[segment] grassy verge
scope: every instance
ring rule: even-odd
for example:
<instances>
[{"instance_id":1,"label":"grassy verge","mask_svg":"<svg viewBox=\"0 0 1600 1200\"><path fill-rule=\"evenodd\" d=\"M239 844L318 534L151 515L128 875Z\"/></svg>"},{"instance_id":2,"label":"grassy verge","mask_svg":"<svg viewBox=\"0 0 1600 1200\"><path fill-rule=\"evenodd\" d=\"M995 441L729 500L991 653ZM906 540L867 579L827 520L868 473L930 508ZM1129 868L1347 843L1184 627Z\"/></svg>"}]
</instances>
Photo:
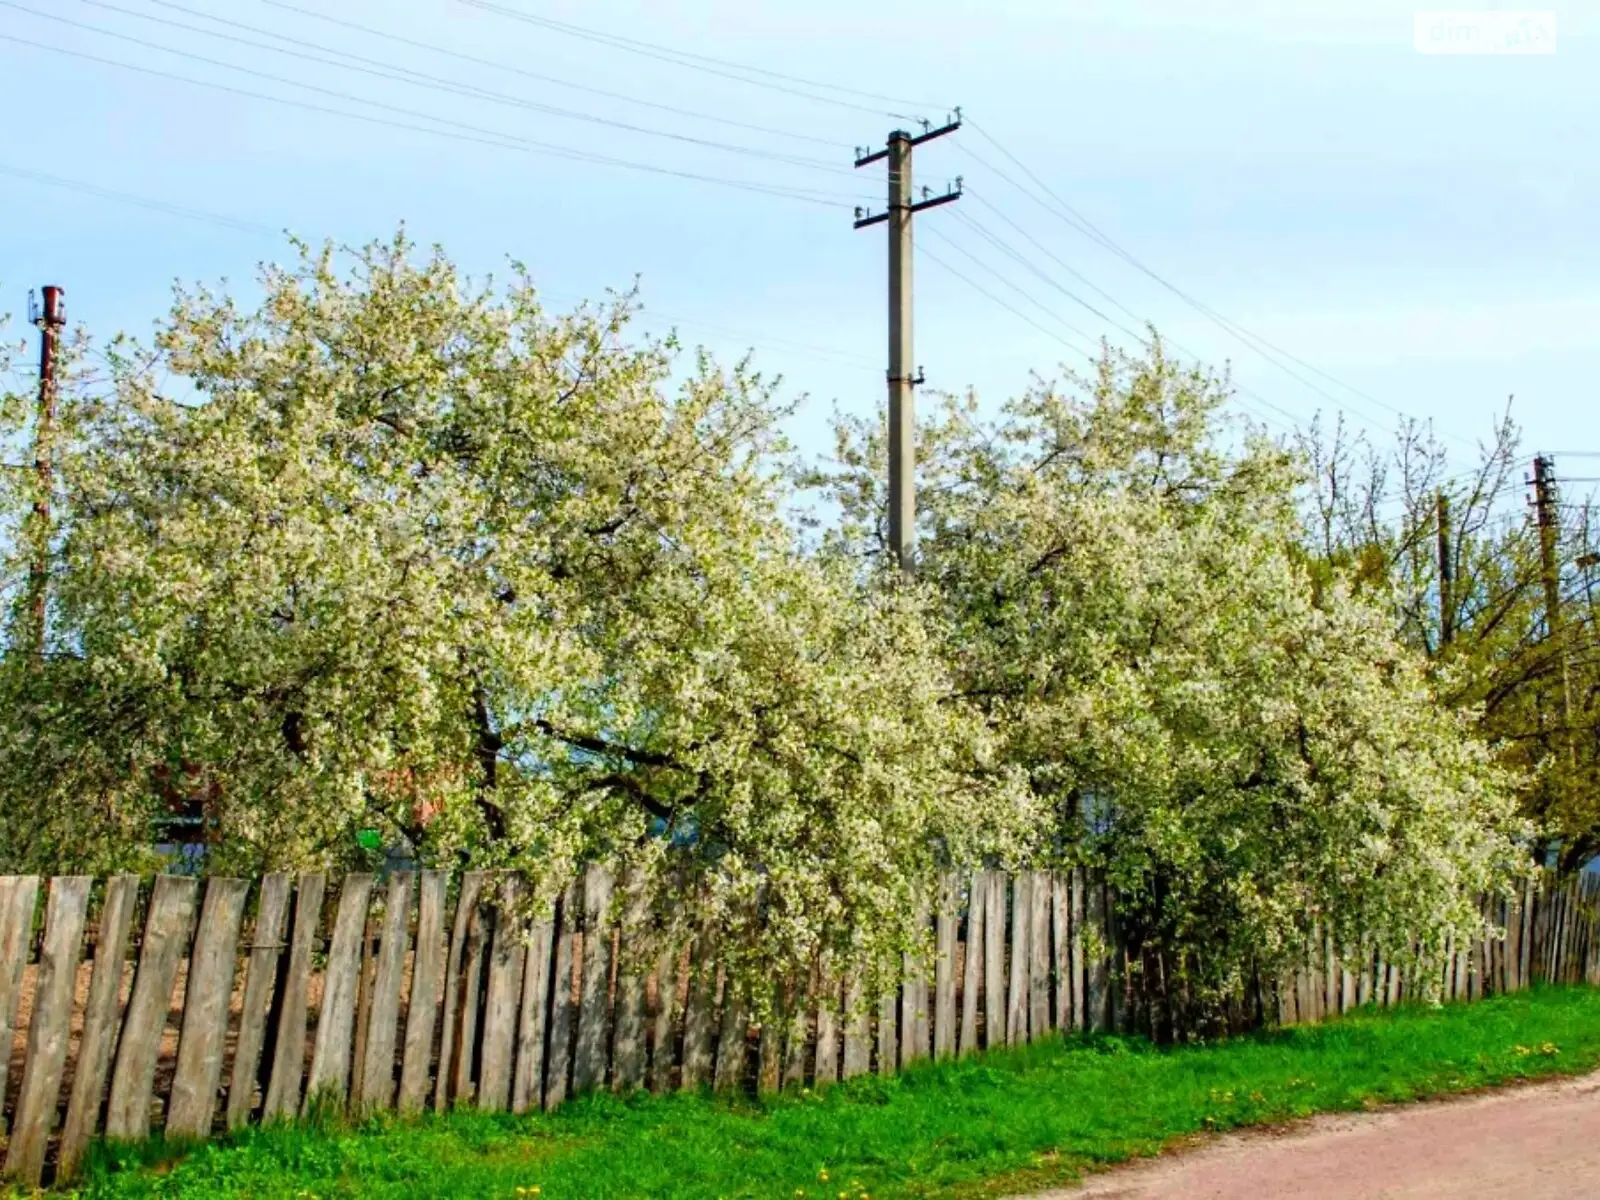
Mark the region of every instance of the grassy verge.
<instances>
[{"instance_id":1,"label":"grassy verge","mask_svg":"<svg viewBox=\"0 0 1600 1200\"><path fill-rule=\"evenodd\" d=\"M353 1129L333 1123L250 1131L233 1142L181 1152L154 1144L99 1152L80 1194L95 1197L423 1197L656 1198L996 1196L1073 1178L1086 1170L1149 1153L1193 1133L1436 1095L1600 1067L1600 990L1555 988L1442 1009L1358 1014L1337 1023L1166 1051L1136 1040L1106 1037L1060 1040L912 1071L894 1080L859 1079L825 1093L737 1104L700 1097L587 1098L550 1117L483 1116L466 1111L404 1123L383 1119Z\"/></svg>"}]
</instances>

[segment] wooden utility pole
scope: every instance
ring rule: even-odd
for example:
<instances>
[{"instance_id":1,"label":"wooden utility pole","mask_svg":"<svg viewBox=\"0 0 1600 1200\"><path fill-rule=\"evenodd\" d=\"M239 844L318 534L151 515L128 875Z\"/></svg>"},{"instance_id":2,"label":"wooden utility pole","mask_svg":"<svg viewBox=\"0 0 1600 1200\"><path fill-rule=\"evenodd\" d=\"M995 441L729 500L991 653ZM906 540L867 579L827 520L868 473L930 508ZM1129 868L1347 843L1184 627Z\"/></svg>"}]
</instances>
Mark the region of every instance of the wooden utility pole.
<instances>
[{"instance_id":1,"label":"wooden utility pole","mask_svg":"<svg viewBox=\"0 0 1600 1200\"><path fill-rule=\"evenodd\" d=\"M25 642L26 651L35 664L42 662L46 638L49 560L52 531L50 502L53 488L54 463L53 452L57 414L57 355L60 336L65 324L64 290L56 285L42 287L42 305L35 307L30 300L31 318L41 332L39 382L34 440L34 464L36 493L29 522L29 575Z\"/></svg>"},{"instance_id":2,"label":"wooden utility pole","mask_svg":"<svg viewBox=\"0 0 1600 1200\"><path fill-rule=\"evenodd\" d=\"M1545 595L1546 639L1555 645L1561 671L1563 724L1569 765L1576 766L1570 677L1566 645L1562 636L1558 554L1558 534L1559 528L1552 460L1542 454L1533 460L1536 516L1540 543L1541 571Z\"/></svg>"},{"instance_id":3,"label":"wooden utility pole","mask_svg":"<svg viewBox=\"0 0 1600 1200\"><path fill-rule=\"evenodd\" d=\"M1438 576L1440 616L1440 650L1452 644L1454 634L1453 553L1451 538L1449 498L1441 488L1436 495Z\"/></svg>"},{"instance_id":4,"label":"wooden utility pole","mask_svg":"<svg viewBox=\"0 0 1600 1200\"><path fill-rule=\"evenodd\" d=\"M910 374L913 361L912 220L916 212L960 199L960 179L941 196L931 196L925 187L920 201L913 199L912 154L913 147L961 128L959 108L943 127L931 128L925 121L923 132L915 136L901 129L890 132L885 149L869 153L858 147L855 166L859 168L886 158L888 165L888 205L886 211L873 215L858 207L854 228L859 229L882 222L888 226L888 283L889 315L887 380L889 400L889 542L903 571L913 570L915 505L914 492L915 450L913 389L925 381L920 368L914 377Z\"/></svg>"}]
</instances>

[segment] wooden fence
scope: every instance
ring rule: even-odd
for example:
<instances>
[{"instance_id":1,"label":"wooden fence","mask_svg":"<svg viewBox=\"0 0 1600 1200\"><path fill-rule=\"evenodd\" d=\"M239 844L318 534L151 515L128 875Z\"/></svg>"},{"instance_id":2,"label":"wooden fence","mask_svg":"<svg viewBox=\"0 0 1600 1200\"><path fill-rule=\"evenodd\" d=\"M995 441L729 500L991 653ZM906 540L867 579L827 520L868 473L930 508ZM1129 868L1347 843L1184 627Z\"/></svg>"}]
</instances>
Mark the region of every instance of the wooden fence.
<instances>
[{"instance_id":1,"label":"wooden fence","mask_svg":"<svg viewBox=\"0 0 1600 1200\"><path fill-rule=\"evenodd\" d=\"M935 951L930 967L908 959L895 993L870 1000L855 976L791 980L781 1020L755 1027L749 996L723 984L715 928L678 947L645 930L643 898L594 866L565 892L551 919L524 925L517 877L467 873L453 892L444 872L346 875L333 896L323 874L269 875L258 881L159 876L147 888L138 877L0 877L0 1106L4 1174L27 1184L72 1175L92 1138L203 1137L253 1122L296 1117L321 1098L359 1112L472 1104L485 1109L549 1109L574 1093L592 1089L776 1088L893 1070L927 1056L962 1055L1064 1029L1162 1031L1159 1007L1134 981L1148 975L1119 944L1114 898L1092 876L982 871L945 883L929 922ZM1508 936L1451 949L1440 982L1447 998L1469 998L1524 987L1533 979L1600 982L1596 879L1543 886L1491 914ZM1258 993L1250 1020L1314 1021L1364 1003L1394 1004L1420 990L1374 946L1342 959L1328 943L1312 946L1304 968Z\"/></svg>"}]
</instances>

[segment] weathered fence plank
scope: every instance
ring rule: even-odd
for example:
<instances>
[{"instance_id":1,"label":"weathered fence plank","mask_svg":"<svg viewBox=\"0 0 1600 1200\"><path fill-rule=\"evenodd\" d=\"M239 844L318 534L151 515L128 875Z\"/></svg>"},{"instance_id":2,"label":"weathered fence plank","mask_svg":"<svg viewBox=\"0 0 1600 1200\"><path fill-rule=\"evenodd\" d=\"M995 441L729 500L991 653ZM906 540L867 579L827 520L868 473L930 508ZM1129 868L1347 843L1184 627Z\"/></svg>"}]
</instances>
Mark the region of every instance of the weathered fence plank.
<instances>
[{"instance_id":1,"label":"weathered fence plank","mask_svg":"<svg viewBox=\"0 0 1600 1200\"><path fill-rule=\"evenodd\" d=\"M1070 957L1071 929L1070 925L1071 879L1070 874L1052 874L1050 878L1052 966L1054 1004L1051 1013L1051 1028L1058 1030L1070 1030L1072 1021L1071 976Z\"/></svg>"},{"instance_id":2,"label":"weathered fence plank","mask_svg":"<svg viewBox=\"0 0 1600 1200\"><path fill-rule=\"evenodd\" d=\"M442 996L442 974L445 964L445 916L448 888L448 874L443 871L423 871L420 882L417 929L403 1048L398 1106L402 1112L416 1112L424 1106L432 1065L433 1036Z\"/></svg>"},{"instance_id":3,"label":"weathered fence plank","mask_svg":"<svg viewBox=\"0 0 1600 1200\"><path fill-rule=\"evenodd\" d=\"M610 1022L610 980L612 957L611 912L614 884L613 872L601 864L591 864L587 869L584 888L582 997L573 1078L573 1093L592 1091L604 1085L608 1064L608 1037Z\"/></svg>"},{"instance_id":4,"label":"weathered fence plank","mask_svg":"<svg viewBox=\"0 0 1600 1200\"><path fill-rule=\"evenodd\" d=\"M992 1048L1006 1044L1006 1015L1007 1011L1005 987L1006 923L1008 880L1004 873L990 870L987 875L984 927L984 1047Z\"/></svg>"},{"instance_id":5,"label":"weathered fence plank","mask_svg":"<svg viewBox=\"0 0 1600 1200\"><path fill-rule=\"evenodd\" d=\"M954 876L946 873L939 881L939 894L936 919L933 1050L935 1058L953 1057L956 1045L956 969L959 898L958 885Z\"/></svg>"},{"instance_id":6,"label":"weathered fence plank","mask_svg":"<svg viewBox=\"0 0 1600 1200\"><path fill-rule=\"evenodd\" d=\"M74 989L87 914L91 876L52 878L47 898L45 924L24 1065L3 1172L30 1189L40 1183L51 1124L55 1115L66 1057ZM12 1048L8 1041L0 1050L9 1057Z\"/></svg>"},{"instance_id":7,"label":"weathered fence plank","mask_svg":"<svg viewBox=\"0 0 1600 1200\"><path fill-rule=\"evenodd\" d=\"M238 941L250 882L245 879L212 877L207 883L200 919L189 964L177 1060L165 1126L168 1138L201 1138L209 1133L215 1113L237 957Z\"/></svg>"},{"instance_id":8,"label":"weathered fence plank","mask_svg":"<svg viewBox=\"0 0 1600 1200\"><path fill-rule=\"evenodd\" d=\"M877 1071L880 1076L891 1076L900 1066L899 998L897 989L891 987L880 996L877 1026Z\"/></svg>"},{"instance_id":9,"label":"weathered fence plank","mask_svg":"<svg viewBox=\"0 0 1600 1200\"><path fill-rule=\"evenodd\" d=\"M287 914L290 883L287 873L269 873L261 879L251 948L246 967L246 977L228 1093L226 1124L231 1131L246 1125L254 1104L266 1034L266 1025L283 945L285 919Z\"/></svg>"},{"instance_id":10,"label":"weathered fence plank","mask_svg":"<svg viewBox=\"0 0 1600 1200\"><path fill-rule=\"evenodd\" d=\"M122 1030L112 1081L106 1123L106 1135L114 1140L141 1139L149 1134L153 1083L161 1039L180 961L187 947L198 895L198 880L162 874L154 883L134 984Z\"/></svg>"},{"instance_id":11,"label":"weathered fence plank","mask_svg":"<svg viewBox=\"0 0 1600 1200\"><path fill-rule=\"evenodd\" d=\"M1011 878L1010 933L1010 953L1006 1031L1007 1045L1017 1045L1026 1041L1029 997L1029 935L1031 928L1031 873L1021 872Z\"/></svg>"},{"instance_id":12,"label":"weathered fence plank","mask_svg":"<svg viewBox=\"0 0 1600 1200\"><path fill-rule=\"evenodd\" d=\"M650 1091L658 1096L671 1090L675 1054L679 948L669 942L663 946L658 954L654 975L656 982L656 1008L653 1024L650 1070Z\"/></svg>"},{"instance_id":13,"label":"weathered fence plank","mask_svg":"<svg viewBox=\"0 0 1600 1200\"><path fill-rule=\"evenodd\" d=\"M1086 876L1085 868L1073 867L1070 878L1071 890L1070 913L1071 939L1068 957L1071 989L1072 1029L1080 1031L1085 1030L1088 1004L1085 993L1086 965L1084 940Z\"/></svg>"},{"instance_id":14,"label":"weathered fence plank","mask_svg":"<svg viewBox=\"0 0 1600 1200\"><path fill-rule=\"evenodd\" d=\"M815 1064L814 1073L815 1084L819 1089L839 1080L839 1029L840 985L837 977L824 972L817 991Z\"/></svg>"},{"instance_id":15,"label":"weathered fence plank","mask_svg":"<svg viewBox=\"0 0 1600 1200\"><path fill-rule=\"evenodd\" d=\"M5 1096L25 968L28 958L39 880L37 876L0 876L0 968L0 1038L0 1101Z\"/></svg>"},{"instance_id":16,"label":"weathered fence plank","mask_svg":"<svg viewBox=\"0 0 1600 1200\"><path fill-rule=\"evenodd\" d=\"M971 872L969 888L962 990L961 1025L959 1036L958 1054L964 1058L977 1050L978 1006L984 962L983 943L984 916L987 903L987 873L981 870Z\"/></svg>"},{"instance_id":17,"label":"weathered fence plank","mask_svg":"<svg viewBox=\"0 0 1600 1200\"><path fill-rule=\"evenodd\" d=\"M1034 870L1030 875L1029 895L1028 978L1029 1041L1041 1039L1050 1030L1050 997L1052 962L1050 931L1052 885L1050 875Z\"/></svg>"},{"instance_id":18,"label":"weathered fence plank","mask_svg":"<svg viewBox=\"0 0 1600 1200\"><path fill-rule=\"evenodd\" d=\"M1085 912L1086 933L1086 990L1087 1028L1095 1032L1105 1031L1109 1026L1110 989L1108 933L1103 882L1098 875L1086 873Z\"/></svg>"},{"instance_id":19,"label":"weathered fence plank","mask_svg":"<svg viewBox=\"0 0 1600 1200\"><path fill-rule=\"evenodd\" d=\"M811 991L811 981L808 972L797 977L786 1008L788 1019L785 1036L782 1084L784 1088L799 1088L804 1082L809 1030L808 1010Z\"/></svg>"},{"instance_id":20,"label":"weathered fence plank","mask_svg":"<svg viewBox=\"0 0 1600 1200\"><path fill-rule=\"evenodd\" d=\"M458 896L445 970L442 1000L441 1038L433 1105L437 1111L446 1111L454 1097L452 1093L463 998L463 965L468 954L469 937L477 919L478 902L488 874L482 871L469 871L463 875Z\"/></svg>"},{"instance_id":21,"label":"weathered fence plank","mask_svg":"<svg viewBox=\"0 0 1600 1200\"><path fill-rule=\"evenodd\" d=\"M919 907L916 917L919 939L918 951L904 954L902 966L901 1012L900 1033L901 1038L900 1061L902 1066L929 1057L931 1046L929 1000L929 987L925 949L929 925L929 913L926 907Z\"/></svg>"},{"instance_id":22,"label":"weathered fence plank","mask_svg":"<svg viewBox=\"0 0 1600 1200\"><path fill-rule=\"evenodd\" d=\"M488 955L487 980L483 1009L478 1107L485 1111L502 1111L509 1106L513 1081L515 1040L526 959L526 945L519 915L523 882L519 875L507 875L501 882L498 903L493 914L492 941Z\"/></svg>"},{"instance_id":23,"label":"weathered fence plank","mask_svg":"<svg viewBox=\"0 0 1600 1200\"><path fill-rule=\"evenodd\" d=\"M128 941L140 884L138 876L122 875L108 879L96 933L93 969L84 1014L84 1022L58 1157L57 1180L71 1180L84 1151L97 1130L118 1027L120 988L128 953Z\"/></svg>"},{"instance_id":24,"label":"weathered fence plank","mask_svg":"<svg viewBox=\"0 0 1600 1200\"><path fill-rule=\"evenodd\" d=\"M516 1113L525 1113L541 1106L545 1067L545 1046L553 964L556 913L552 911L551 916L535 919L527 947L518 1024L516 1057L512 1087L511 1108Z\"/></svg>"},{"instance_id":25,"label":"weathered fence plank","mask_svg":"<svg viewBox=\"0 0 1600 1200\"><path fill-rule=\"evenodd\" d=\"M573 881L564 891L559 909L550 1004L549 1035L546 1054L544 1108L548 1110L563 1102L568 1095L572 1078L573 1036L577 1022L573 991L576 973L582 965L576 955L575 940L581 933L579 905L582 893L578 882Z\"/></svg>"},{"instance_id":26,"label":"weathered fence plank","mask_svg":"<svg viewBox=\"0 0 1600 1200\"><path fill-rule=\"evenodd\" d=\"M748 1066L749 1007L746 990L729 974L724 978L721 1022L717 1040L714 1071L714 1088L718 1091L729 1092L737 1090L742 1086Z\"/></svg>"},{"instance_id":27,"label":"weathered fence plank","mask_svg":"<svg viewBox=\"0 0 1600 1200\"><path fill-rule=\"evenodd\" d=\"M849 1079L868 1072L871 1066L871 1013L866 1001L862 974L859 969L850 973L845 982L845 1027L842 1068L843 1078Z\"/></svg>"},{"instance_id":28,"label":"weathered fence plank","mask_svg":"<svg viewBox=\"0 0 1600 1200\"><path fill-rule=\"evenodd\" d=\"M759 1039L757 1073L757 1091L761 1094L771 1094L779 1091L782 1084L784 1023L781 1018L786 1000L784 983L780 980L774 983L772 990L770 1017L761 1027Z\"/></svg>"},{"instance_id":29,"label":"weathered fence plank","mask_svg":"<svg viewBox=\"0 0 1600 1200\"><path fill-rule=\"evenodd\" d=\"M414 872L397 872L391 876L387 890L375 972L371 988L363 1068L357 1091L357 1104L361 1111L386 1110L393 1107L395 1098L395 1051L399 1030L399 1007L407 945L412 892L415 878Z\"/></svg>"},{"instance_id":30,"label":"weathered fence plank","mask_svg":"<svg viewBox=\"0 0 1600 1200\"><path fill-rule=\"evenodd\" d=\"M716 977L716 931L708 925L697 935L689 961L689 985L685 1008L682 1065L680 1086L683 1091L693 1091L710 1081L712 1064L712 1035L714 1016Z\"/></svg>"},{"instance_id":31,"label":"weathered fence plank","mask_svg":"<svg viewBox=\"0 0 1600 1200\"><path fill-rule=\"evenodd\" d=\"M371 874L351 874L344 877L324 975L323 991L305 1103L307 1109L325 1095L343 1103L348 1095L357 986L362 954L362 946L373 881Z\"/></svg>"},{"instance_id":32,"label":"weathered fence plank","mask_svg":"<svg viewBox=\"0 0 1600 1200\"><path fill-rule=\"evenodd\" d=\"M493 880L492 875L486 879L468 918L466 941L463 951L450 1073L452 1103L465 1104L474 1099L476 1094L479 1033L483 1010L483 997L493 920L493 910L489 900L488 889Z\"/></svg>"},{"instance_id":33,"label":"weathered fence plank","mask_svg":"<svg viewBox=\"0 0 1600 1200\"><path fill-rule=\"evenodd\" d=\"M618 936L617 988L612 1052L613 1090L629 1094L645 1085L647 1059L647 990L649 967L646 953L650 945L648 922L650 907L642 879L636 876L630 879L625 889L626 905Z\"/></svg>"},{"instance_id":34,"label":"weathered fence plank","mask_svg":"<svg viewBox=\"0 0 1600 1200\"><path fill-rule=\"evenodd\" d=\"M297 882L290 952L280 991L272 1064L264 1106L264 1120L293 1117L299 1111L303 1076L308 998L312 956L320 929L326 878L320 873L300 874Z\"/></svg>"}]
</instances>

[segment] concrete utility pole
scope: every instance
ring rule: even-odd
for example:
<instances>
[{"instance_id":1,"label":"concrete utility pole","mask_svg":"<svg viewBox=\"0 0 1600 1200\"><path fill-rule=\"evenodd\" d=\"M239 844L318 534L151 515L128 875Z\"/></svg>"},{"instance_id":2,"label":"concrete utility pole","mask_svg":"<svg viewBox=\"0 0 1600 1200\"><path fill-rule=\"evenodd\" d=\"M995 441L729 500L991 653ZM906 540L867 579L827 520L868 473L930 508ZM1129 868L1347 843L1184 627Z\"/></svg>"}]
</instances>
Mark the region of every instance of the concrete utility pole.
<instances>
[{"instance_id":1,"label":"concrete utility pole","mask_svg":"<svg viewBox=\"0 0 1600 1200\"><path fill-rule=\"evenodd\" d=\"M1437 518L1437 548L1439 583L1440 627L1440 650L1452 644L1454 633L1453 552L1451 537L1449 499L1443 490L1439 490L1436 496Z\"/></svg>"},{"instance_id":2,"label":"concrete utility pole","mask_svg":"<svg viewBox=\"0 0 1600 1200\"><path fill-rule=\"evenodd\" d=\"M1557 536L1559 528L1552 460L1540 454L1533 460L1536 516L1540 542L1541 571L1545 595L1546 623L1546 638L1555 644L1561 672L1564 732L1569 764L1576 765L1576 750L1574 738L1570 676L1565 641L1562 637Z\"/></svg>"},{"instance_id":3,"label":"concrete utility pole","mask_svg":"<svg viewBox=\"0 0 1600 1200\"><path fill-rule=\"evenodd\" d=\"M885 149L869 153L858 147L855 166L859 168L886 158L888 165L888 207L884 213L871 214L858 207L854 228L859 229L882 222L888 226L888 286L889 308L888 360L889 426L889 541L903 571L913 570L915 503L914 499L915 431L913 389L925 381L919 367L914 378L910 373L913 361L912 218L917 212L961 198L960 179L941 196L931 196L925 187L920 202L913 199L912 172L912 147L961 128L959 108L943 127L931 128L925 121L922 133L915 136L901 129L890 132Z\"/></svg>"},{"instance_id":4,"label":"concrete utility pole","mask_svg":"<svg viewBox=\"0 0 1600 1200\"><path fill-rule=\"evenodd\" d=\"M42 289L43 306L35 306L30 293L30 317L41 332L39 383L34 440L34 466L37 490L31 513L28 613L26 639L27 650L35 664L43 660L46 632L49 560L51 533L50 499L53 487L53 448L57 411L56 359L60 334L66 323L63 288L47 284Z\"/></svg>"}]
</instances>

